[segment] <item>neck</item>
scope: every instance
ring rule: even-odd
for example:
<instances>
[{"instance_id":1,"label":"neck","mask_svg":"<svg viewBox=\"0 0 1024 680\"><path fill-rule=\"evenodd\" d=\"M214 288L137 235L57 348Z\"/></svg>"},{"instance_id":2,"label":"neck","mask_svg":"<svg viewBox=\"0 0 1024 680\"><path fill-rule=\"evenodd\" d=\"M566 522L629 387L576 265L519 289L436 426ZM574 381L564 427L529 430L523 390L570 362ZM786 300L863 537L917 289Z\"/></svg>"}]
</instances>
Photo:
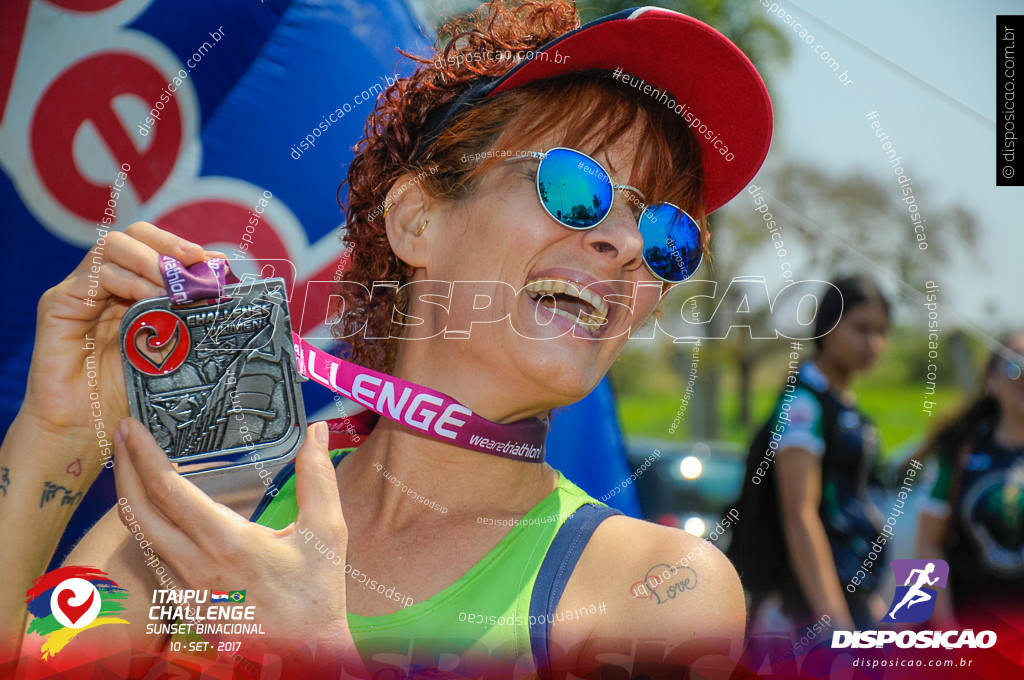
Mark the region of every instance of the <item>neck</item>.
<instances>
[{"instance_id":1,"label":"neck","mask_svg":"<svg viewBox=\"0 0 1024 680\"><path fill-rule=\"evenodd\" d=\"M813 360L815 364L828 380L830 387L839 392L844 392L848 390L852 379L853 372L848 368L833 360L828 355L820 354Z\"/></svg>"},{"instance_id":2,"label":"neck","mask_svg":"<svg viewBox=\"0 0 1024 680\"><path fill-rule=\"evenodd\" d=\"M1024 447L1024 418L1018 417L1004 413L1000 418L994 433L995 439L999 444L1008 448L1019 448Z\"/></svg>"},{"instance_id":3,"label":"neck","mask_svg":"<svg viewBox=\"0 0 1024 680\"><path fill-rule=\"evenodd\" d=\"M555 473L548 465L515 461L461 448L433 439L382 417L360 447L339 465L343 498L347 492L365 499L375 522L394 528L442 516L454 517L472 515L494 517L523 514L555 487ZM447 510L443 513L430 507L430 500ZM417 494L427 500L417 501Z\"/></svg>"},{"instance_id":4,"label":"neck","mask_svg":"<svg viewBox=\"0 0 1024 680\"><path fill-rule=\"evenodd\" d=\"M472 370L466 367L472 363L465 352L452 354L450 350L454 341L403 341L392 370L391 375L441 392L458 401L485 419L499 423L509 423L528 418L546 418L552 409L565 403L554 401L545 404L536 400L536 392L515 384L517 375L493 374L485 369ZM525 399L515 397L523 394L529 396Z\"/></svg>"}]
</instances>

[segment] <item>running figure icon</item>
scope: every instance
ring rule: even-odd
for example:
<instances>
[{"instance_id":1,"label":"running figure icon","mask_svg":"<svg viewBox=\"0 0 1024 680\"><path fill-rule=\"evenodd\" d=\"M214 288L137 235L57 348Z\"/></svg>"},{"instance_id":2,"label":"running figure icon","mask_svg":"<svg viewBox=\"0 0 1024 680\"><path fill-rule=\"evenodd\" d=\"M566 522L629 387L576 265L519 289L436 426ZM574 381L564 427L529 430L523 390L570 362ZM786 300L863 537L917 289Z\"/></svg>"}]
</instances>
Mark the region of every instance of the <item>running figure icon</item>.
<instances>
[{"instance_id":1,"label":"running figure icon","mask_svg":"<svg viewBox=\"0 0 1024 680\"><path fill-rule=\"evenodd\" d=\"M933 586L941 579L937 575L933 580L928 577L934 572L935 566L933 562L929 562L923 569L915 569L911 570L903 586L910 586L903 598L888 614L888 618L895 619L895 612L905 605L909 608L916 604L932 600L935 596L933 591L922 590L924 585ZM916 573L918 575L916 583L910 585Z\"/></svg>"}]
</instances>

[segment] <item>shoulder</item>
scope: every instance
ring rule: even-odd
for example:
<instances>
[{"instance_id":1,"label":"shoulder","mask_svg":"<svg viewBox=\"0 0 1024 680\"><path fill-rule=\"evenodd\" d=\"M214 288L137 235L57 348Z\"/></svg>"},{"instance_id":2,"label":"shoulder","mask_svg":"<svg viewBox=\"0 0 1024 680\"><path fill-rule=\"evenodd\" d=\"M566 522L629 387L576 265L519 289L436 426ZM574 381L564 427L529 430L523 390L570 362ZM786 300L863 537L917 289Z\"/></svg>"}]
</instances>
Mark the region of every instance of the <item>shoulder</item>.
<instances>
[{"instance_id":1,"label":"shoulder","mask_svg":"<svg viewBox=\"0 0 1024 680\"><path fill-rule=\"evenodd\" d=\"M802 448L816 455L823 454L825 447L825 429L823 421L823 411L821 401L816 393L809 388L798 383L792 391L784 391L777 407L769 434L772 440L777 443L776 449L780 451L789 448Z\"/></svg>"},{"instance_id":2,"label":"shoulder","mask_svg":"<svg viewBox=\"0 0 1024 680\"><path fill-rule=\"evenodd\" d=\"M594 604L607 615L586 618L574 626L552 627L553 640L569 641L586 639L591 648L623 640L660 640L666 654L682 662L714 649L721 653L738 653L745 626L745 604L741 584L732 563L710 542L680 530L618 515L600 524L583 553L569 582L558 608L559 612ZM724 518L720 524L730 525L730 518Z\"/></svg>"},{"instance_id":3,"label":"shoulder","mask_svg":"<svg viewBox=\"0 0 1024 680\"><path fill-rule=\"evenodd\" d=\"M806 386L797 384L791 393L784 393L779 405L778 412L789 411L791 423L795 426L810 426L822 416L822 404L821 399L813 390Z\"/></svg>"}]
</instances>

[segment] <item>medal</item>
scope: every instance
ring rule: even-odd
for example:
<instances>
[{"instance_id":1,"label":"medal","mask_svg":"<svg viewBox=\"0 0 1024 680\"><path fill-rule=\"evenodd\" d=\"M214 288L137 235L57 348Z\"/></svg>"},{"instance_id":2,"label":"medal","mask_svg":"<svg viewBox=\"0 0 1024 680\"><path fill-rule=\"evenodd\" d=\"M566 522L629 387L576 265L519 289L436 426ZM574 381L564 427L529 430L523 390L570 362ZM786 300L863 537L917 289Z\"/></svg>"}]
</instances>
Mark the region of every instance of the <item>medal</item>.
<instances>
[{"instance_id":1,"label":"medal","mask_svg":"<svg viewBox=\"0 0 1024 680\"><path fill-rule=\"evenodd\" d=\"M305 436L306 420L300 384L305 379L296 369L284 279L276 278L223 286L216 292L217 298L186 306L174 306L174 286L167 287L172 296L143 300L129 308L121 322L121 344L131 415L147 426L159 445L184 475L262 463L282 463L293 458Z\"/></svg>"},{"instance_id":2,"label":"medal","mask_svg":"<svg viewBox=\"0 0 1024 680\"><path fill-rule=\"evenodd\" d=\"M129 381L133 415L147 423L171 459L208 459L237 454L238 435L249 435L252 431L248 421L237 432L227 415L243 420L253 415L273 420L272 436L283 436L278 416L289 408L300 414L291 419L305 427L301 399L294 382L308 378L380 415L426 435L460 447L523 462L542 463L549 420L532 417L507 424L487 420L447 394L340 359L314 347L288 329L288 312L282 278L225 287L230 270L222 258L198 262L187 268L170 256L159 256L165 288L181 306L173 307L167 298L144 301L130 308L122 324L122 345L128 374L154 388L138 399ZM203 403L221 402L231 393L231 408L208 406L211 413L223 414L232 451L222 453L224 432L219 418L215 427L207 420L194 427L193 409L182 400L198 391L190 374L167 384L168 377L188 364L195 351L195 363L205 362L218 364L211 372L230 375L213 388L204 386ZM274 363L277 369L252 369L257 376L272 376L255 395L240 389L239 365L248 366L251 357ZM170 407L181 412L186 424L165 425L164 411ZM134 409L155 404L154 399L162 400L145 421ZM233 298L228 306L221 298L211 305L194 306L196 302L224 295ZM172 427L191 427L187 438L173 438ZM261 411L268 395L273 395L275 411ZM235 401L239 394L252 396L250 408ZM287 346L290 362L282 356L282 347ZM233 352L248 358L226 358ZM282 394L294 395L281 404ZM192 349L198 337L199 349ZM293 449L302 443L300 435ZM247 447L253 442L243 437Z\"/></svg>"}]
</instances>

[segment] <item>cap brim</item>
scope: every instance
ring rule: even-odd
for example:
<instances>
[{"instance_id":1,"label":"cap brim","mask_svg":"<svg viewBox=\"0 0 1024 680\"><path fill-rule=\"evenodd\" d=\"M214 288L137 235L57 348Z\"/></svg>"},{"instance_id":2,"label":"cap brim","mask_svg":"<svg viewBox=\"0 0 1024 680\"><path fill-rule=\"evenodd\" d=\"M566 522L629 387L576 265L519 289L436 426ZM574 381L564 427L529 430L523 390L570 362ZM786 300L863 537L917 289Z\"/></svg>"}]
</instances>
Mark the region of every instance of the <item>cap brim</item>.
<instances>
[{"instance_id":1,"label":"cap brim","mask_svg":"<svg viewBox=\"0 0 1024 680\"><path fill-rule=\"evenodd\" d=\"M597 69L627 74L643 80L650 88L670 92L682 123L689 125L701 145L705 182L706 207L709 213L724 205L747 185L761 167L770 146L773 123L772 107L764 82L748 58L723 34L695 19L670 10L649 7L620 12L590 23L553 41L493 83L489 97L548 78ZM637 94L650 97L652 93L640 88Z\"/></svg>"}]
</instances>

